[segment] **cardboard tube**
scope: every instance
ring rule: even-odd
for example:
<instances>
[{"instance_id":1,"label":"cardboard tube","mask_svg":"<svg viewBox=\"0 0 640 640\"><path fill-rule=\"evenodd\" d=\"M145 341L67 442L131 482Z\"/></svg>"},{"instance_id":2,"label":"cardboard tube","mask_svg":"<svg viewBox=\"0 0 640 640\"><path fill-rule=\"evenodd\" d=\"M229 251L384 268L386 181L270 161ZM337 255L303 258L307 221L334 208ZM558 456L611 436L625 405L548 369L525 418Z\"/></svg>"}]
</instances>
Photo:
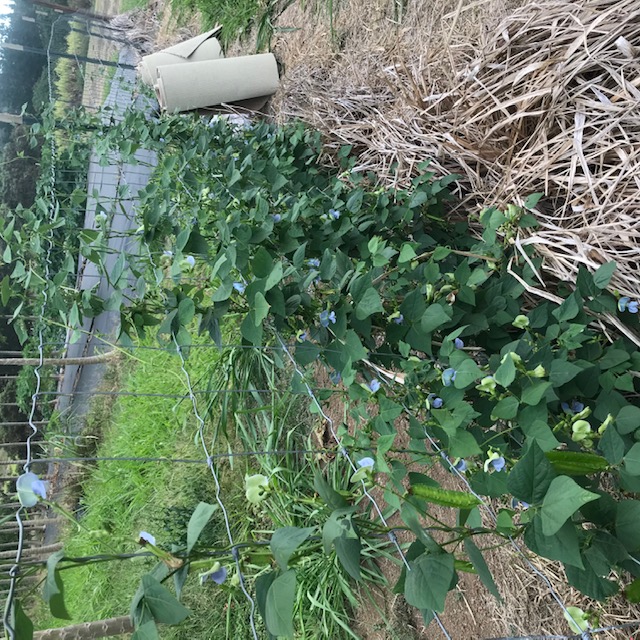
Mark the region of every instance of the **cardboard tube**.
<instances>
[{"instance_id":1,"label":"cardboard tube","mask_svg":"<svg viewBox=\"0 0 640 640\"><path fill-rule=\"evenodd\" d=\"M279 82L277 63L272 53L230 58L158 67L157 71L158 77L155 86L157 96L161 107L169 112L185 111L274 94L277 89Z\"/></svg>"},{"instance_id":2,"label":"cardboard tube","mask_svg":"<svg viewBox=\"0 0 640 640\"><path fill-rule=\"evenodd\" d=\"M139 66L139 70L142 81L152 87L156 80L158 67L165 65L173 65L186 63L220 59L224 57L220 44L217 39L213 37L209 37L194 48L187 46L181 51L177 46L152 54L143 57ZM182 45L188 45L192 41L187 41ZM188 55L183 55L183 53L188 53Z\"/></svg>"}]
</instances>

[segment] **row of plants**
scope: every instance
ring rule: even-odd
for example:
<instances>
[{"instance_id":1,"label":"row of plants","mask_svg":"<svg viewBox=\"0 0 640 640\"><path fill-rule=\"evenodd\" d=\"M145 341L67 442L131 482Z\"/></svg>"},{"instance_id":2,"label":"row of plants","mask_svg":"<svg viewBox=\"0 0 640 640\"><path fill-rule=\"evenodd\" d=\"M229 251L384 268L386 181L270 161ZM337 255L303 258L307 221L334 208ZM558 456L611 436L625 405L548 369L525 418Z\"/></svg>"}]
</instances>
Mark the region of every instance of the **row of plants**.
<instances>
[{"instance_id":1,"label":"row of plants","mask_svg":"<svg viewBox=\"0 0 640 640\"><path fill-rule=\"evenodd\" d=\"M606 338L597 322L605 314L614 314L632 330L638 330L637 303L607 290L616 264L604 264L594 273L581 269L576 282L556 285L564 300L560 305L529 298L522 283L533 283L542 261L532 253L523 261L509 243L520 227L538 224L528 211L540 196L530 196L523 207L489 207L478 214L454 212L448 186L455 178L435 180L426 162L408 190L378 187L375 176L355 173L348 146L339 151L340 170L322 166L320 136L298 124L277 128L264 122L240 129L221 119L212 122L179 116L148 121L133 113L122 124L100 132L97 147L104 155L116 150L128 161L141 145L159 153L155 176L140 195L140 252L131 261L124 256L106 276L117 290L109 301L58 290L52 281L43 284L72 310L67 322L111 308L121 308L122 344L141 338L152 327L166 350L190 355L193 323L221 345L221 322L236 317L245 347L274 347L274 364L291 377L291 391L306 395L319 363L348 400L348 412L362 427L355 438L342 429L343 444L357 449L355 473L340 474L349 486L333 486L335 475L318 474L307 499L325 504L313 512L315 520L277 529L270 540L274 560L268 573L253 573L247 559L240 553L269 634L292 637L296 582L317 534L322 536L324 552L336 558L354 582L369 577L369 550L385 529L362 516L368 485L382 484L386 501L415 536L406 556L408 564L395 588L430 621L441 609L461 570L475 572L491 592L497 591L481 550L488 535L521 540L536 554L562 562L569 584L600 601L622 590L630 601L638 601L640 501L635 499L640 475L638 376L640 354L626 337ZM447 491L425 473L409 473L406 466L388 455L395 445L399 417L409 421L410 448L419 461L434 455L433 441L445 452L435 459L468 481L471 491ZM139 638L154 637L155 622L178 622L185 613L176 603L166 617L150 604L173 570L168 552L152 546L164 567L146 580L133 610ZM263 473L251 477L246 498L265 507L278 496L278 481ZM80 235L80 253L100 266L106 247L106 229ZM500 508L494 528L483 525L481 515L487 498L517 501L524 509ZM429 511L434 503L458 510L457 527L441 527ZM133 278L144 297L121 306L126 289ZM204 527L215 507L198 507L192 528ZM186 566L197 541L170 553ZM404 384L390 383L386 372L402 373ZM12 277L9 285L14 296L20 279ZM335 390L317 391L320 403ZM163 610L174 596L164 589ZM431 529L444 529L435 541ZM296 371L286 364L291 352ZM331 467L345 464L338 455Z\"/></svg>"}]
</instances>

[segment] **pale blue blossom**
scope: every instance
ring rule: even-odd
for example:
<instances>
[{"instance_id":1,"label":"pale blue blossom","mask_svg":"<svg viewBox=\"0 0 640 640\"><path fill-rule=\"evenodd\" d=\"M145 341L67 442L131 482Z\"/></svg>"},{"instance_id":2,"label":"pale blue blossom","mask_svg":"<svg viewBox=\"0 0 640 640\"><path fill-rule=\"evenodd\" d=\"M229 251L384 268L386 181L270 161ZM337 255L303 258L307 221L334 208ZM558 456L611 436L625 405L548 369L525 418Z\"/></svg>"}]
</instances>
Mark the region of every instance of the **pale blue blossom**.
<instances>
[{"instance_id":1,"label":"pale blue blossom","mask_svg":"<svg viewBox=\"0 0 640 640\"><path fill-rule=\"evenodd\" d=\"M336 324L336 316L334 311L329 312L328 310L325 310L320 313L319 317L320 325L326 328L331 324Z\"/></svg>"},{"instance_id":2,"label":"pale blue blossom","mask_svg":"<svg viewBox=\"0 0 640 640\"><path fill-rule=\"evenodd\" d=\"M246 287L242 282L234 282L233 285L234 290L242 294L245 291Z\"/></svg>"},{"instance_id":3,"label":"pale blue blossom","mask_svg":"<svg viewBox=\"0 0 640 640\"><path fill-rule=\"evenodd\" d=\"M451 368L448 368L443 371L442 376L442 382L445 387L451 386L451 385L455 380L457 373L455 369Z\"/></svg>"},{"instance_id":4,"label":"pale blue blossom","mask_svg":"<svg viewBox=\"0 0 640 640\"><path fill-rule=\"evenodd\" d=\"M381 384L380 384L379 380L378 380L374 378L368 383L368 387L369 389L372 393L376 393L380 388Z\"/></svg>"},{"instance_id":5,"label":"pale blue blossom","mask_svg":"<svg viewBox=\"0 0 640 640\"><path fill-rule=\"evenodd\" d=\"M139 536L139 544L143 545L150 544L156 547L156 541L155 537L151 534L145 531L140 531Z\"/></svg>"},{"instance_id":6,"label":"pale blue blossom","mask_svg":"<svg viewBox=\"0 0 640 640\"><path fill-rule=\"evenodd\" d=\"M454 342L454 346L458 349L462 349L464 346L464 342L459 338L455 338Z\"/></svg>"}]
</instances>

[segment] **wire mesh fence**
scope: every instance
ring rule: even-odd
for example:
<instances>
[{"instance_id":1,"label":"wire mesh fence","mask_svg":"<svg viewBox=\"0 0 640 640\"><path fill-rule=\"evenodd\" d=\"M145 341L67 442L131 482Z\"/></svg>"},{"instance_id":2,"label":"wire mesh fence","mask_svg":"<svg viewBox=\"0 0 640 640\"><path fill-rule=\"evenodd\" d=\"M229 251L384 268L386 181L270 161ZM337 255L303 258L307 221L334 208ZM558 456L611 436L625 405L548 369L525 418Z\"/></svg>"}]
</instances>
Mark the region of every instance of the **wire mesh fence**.
<instances>
[{"instance_id":1,"label":"wire mesh fence","mask_svg":"<svg viewBox=\"0 0 640 640\"><path fill-rule=\"evenodd\" d=\"M5 384L31 377L30 403L14 413L22 417L0 423L5 442L0 446L0 464L3 499L0 509L0 593L6 600L3 622L6 635L15 640L15 601L30 595L46 581L46 559L62 550L69 527L83 528L84 508L81 484L98 468L104 482L118 484L122 468L135 467L142 482L157 466L206 468L212 484L206 485L218 508L215 523L219 543L229 555L242 593L248 637L256 639L266 633L259 619L255 582L245 567L253 562L233 520L236 498L230 498L229 477L235 482L254 467L254 460L265 460L275 476L292 464L296 473L317 467L334 468L345 478L358 473L359 461L368 451L359 447L340 416L349 402L341 386L312 380L294 356L296 346L274 332L272 344L257 348L234 340L217 344L203 340L188 347L193 357L218 363L227 353L258 355L261 365L279 369L278 376L261 374L244 385L230 386L205 369L207 376L196 374L180 345L116 344L119 317L115 309L84 321L81 330L50 332L51 301L46 292L34 307L40 312L24 320L38 363L27 367L8 364L0 369ZM137 232L136 197L151 178L156 161L153 153L141 151L132 163L112 154L106 164L95 152L96 138L88 131L61 128L48 153L52 201L46 203L52 228L61 207L76 213L66 221L65 236L51 231L42 261L48 271L55 269L58 249L74 245L74 234L101 229L103 214L109 244L103 272L86 256L78 255L77 269L68 277L68 286L93 292L107 300L114 290L104 272L114 273L119 256L147 257ZM49 96L62 120L65 111L78 105L100 114L103 126L115 125L129 109L150 110L153 105L137 92L135 81L136 52L120 29L82 15L63 15L52 20L47 47ZM137 404L145 411L155 410L176 417L172 424L195 439L201 456L163 455L106 455L99 447L104 423L92 430L90 420L111 420L111 413ZM145 362L147 356L170 351L179 361L179 374L167 390L122 390L122 370ZM388 516L388 501L370 488L367 477L359 480L367 515L383 533L379 544L398 566L410 571L406 544L399 539L397 526ZM291 432L273 432L282 395L309 419L316 415L325 437L296 439ZM440 459L477 499L491 521L498 521L492 504L473 490L472 486L426 430L427 449L396 448L394 455L414 455L416 460ZM16 501L16 477L32 471L49 483L49 500L27 510ZM570 613L554 585L512 539L513 550L541 583L549 601L563 613ZM588 638L619 631L627 638L640 624L631 622L616 626L595 627L580 635L539 635L526 638ZM184 509L194 508L201 493L173 506L172 513L159 504L152 522L170 528L171 514L180 510L180 526L184 529ZM254 448L246 448L246 440L226 436L229 421L238 429L253 429ZM456 638L435 612L428 637ZM107 553L63 558L79 565L115 559ZM81 155L68 156L66 144L79 136L86 141ZM83 365L76 360L105 353L112 354L102 362ZM153 553L118 553L118 561L153 557ZM116 389L109 389L108 374L113 369L121 369ZM96 418L96 399L111 403L104 416ZM297 401L282 389L293 379L297 387ZM257 530L253 546L267 545L270 541ZM405 405L403 418L421 420ZM2 405L20 408L18 401L3 398ZM247 422L236 417L243 412L251 416ZM140 403L143 399L155 401L155 406ZM64 506L63 516L52 504Z\"/></svg>"}]
</instances>

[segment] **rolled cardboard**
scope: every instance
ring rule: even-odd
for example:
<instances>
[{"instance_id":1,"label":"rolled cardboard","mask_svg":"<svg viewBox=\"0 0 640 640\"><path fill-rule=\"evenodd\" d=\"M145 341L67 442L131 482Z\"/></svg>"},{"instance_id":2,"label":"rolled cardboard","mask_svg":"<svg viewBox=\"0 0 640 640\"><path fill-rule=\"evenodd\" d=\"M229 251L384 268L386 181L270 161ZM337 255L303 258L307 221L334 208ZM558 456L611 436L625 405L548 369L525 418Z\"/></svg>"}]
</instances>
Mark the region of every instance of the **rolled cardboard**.
<instances>
[{"instance_id":1,"label":"rolled cardboard","mask_svg":"<svg viewBox=\"0 0 640 640\"><path fill-rule=\"evenodd\" d=\"M279 82L277 64L274 54L268 53L255 55L197 62L188 64L166 65L157 68L156 92L161 108L169 112L185 111L264 96L272 95L277 89Z\"/></svg>"},{"instance_id":2,"label":"rolled cardboard","mask_svg":"<svg viewBox=\"0 0 640 640\"><path fill-rule=\"evenodd\" d=\"M158 52L143 57L138 69L142 80L145 84L153 86L157 77L157 68L164 65L178 64L219 59L224 57L219 41L213 36L221 30L217 28L206 33L177 44Z\"/></svg>"}]
</instances>

